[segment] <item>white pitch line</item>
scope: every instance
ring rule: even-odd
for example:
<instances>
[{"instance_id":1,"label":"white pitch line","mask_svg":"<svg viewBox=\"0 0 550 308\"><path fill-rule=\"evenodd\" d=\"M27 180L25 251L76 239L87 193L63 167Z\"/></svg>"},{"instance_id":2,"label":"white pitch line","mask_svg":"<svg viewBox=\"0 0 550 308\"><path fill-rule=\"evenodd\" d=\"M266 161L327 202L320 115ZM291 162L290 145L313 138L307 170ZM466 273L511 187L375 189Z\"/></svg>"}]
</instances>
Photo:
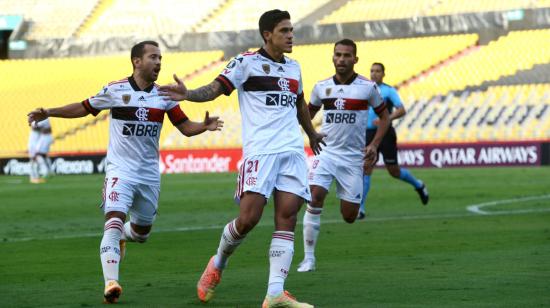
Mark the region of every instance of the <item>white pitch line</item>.
<instances>
[{"instance_id":1,"label":"white pitch line","mask_svg":"<svg viewBox=\"0 0 550 308\"><path fill-rule=\"evenodd\" d=\"M550 212L550 208L538 210L523 210L509 211L487 212L479 210L479 207L531 200L536 200L550 198L550 195L539 196L522 198L505 200L501 200L473 205L467 207L471 213L436 214L400 216L378 217L368 217L363 222L359 221L359 223L399 221L412 220L430 220L448 218L455 218L472 217L476 214L489 215L495 216L500 215L512 215L536 212ZM57 235L46 237L31 237L7 239L2 243L24 242L38 240L53 240L98 237L103 234L102 233L85 233L75 234ZM200 231L222 229L226 225L211 225L209 226L179 227L175 228L155 229L153 233L183 232ZM342 219L328 219L323 221L323 224L331 224L342 223ZM260 223L256 227L272 227L272 224L264 224ZM468 208L477 206L478 212L472 211ZM300 225L303 223L299 222L296 224Z\"/></svg>"},{"instance_id":2,"label":"white pitch line","mask_svg":"<svg viewBox=\"0 0 550 308\"><path fill-rule=\"evenodd\" d=\"M550 199L550 194L546 195L536 196L531 196L511 199L499 200L488 202L467 206L466 209L470 212L481 215L490 215L513 214L531 213L542 212L546 212L550 211L550 208L538 209L524 209L501 211L494 211L490 212L482 210L482 208L507 204L523 202L528 201L539 200Z\"/></svg>"}]
</instances>

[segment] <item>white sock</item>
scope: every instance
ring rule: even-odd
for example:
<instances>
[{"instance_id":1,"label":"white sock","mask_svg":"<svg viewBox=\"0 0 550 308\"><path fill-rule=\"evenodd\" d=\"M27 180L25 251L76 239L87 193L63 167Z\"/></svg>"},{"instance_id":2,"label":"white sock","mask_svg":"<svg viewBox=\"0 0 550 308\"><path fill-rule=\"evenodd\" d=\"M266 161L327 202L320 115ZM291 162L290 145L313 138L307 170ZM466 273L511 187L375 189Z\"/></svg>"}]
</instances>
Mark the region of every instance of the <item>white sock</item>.
<instances>
[{"instance_id":1,"label":"white sock","mask_svg":"<svg viewBox=\"0 0 550 308\"><path fill-rule=\"evenodd\" d=\"M38 165L36 161L37 160L31 159L30 164L30 178L33 179L37 179L39 177L38 172Z\"/></svg>"},{"instance_id":2,"label":"white sock","mask_svg":"<svg viewBox=\"0 0 550 308\"><path fill-rule=\"evenodd\" d=\"M105 224L103 237L100 246L100 257L102 265L105 282L112 280L119 280L120 245L119 243L123 230L123 221L119 218L114 217L108 220Z\"/></svg>"},{"instance_id":3,"label":"white sock","mask_svg":"<svg viewBox=\"0 0 550 308\"><path fill-rule=\"evenodd\" d=\"M224 228L221 238L220 242L214 262L215 267L223 270L227 265L228 260L236 248L240 245L243 240L245 236L240 235L237 230L236 225L236 219L227 224Z\"/></svg>"},{"instance_id":4,"label":"white sock","mask_svg":"<svg viewBox=\"0 0 550 308\"><path fill-rule=\"evenodd\" d=\"M38 155L36 159L38 167L37 166L38 171L38 175L41 177L43 177L47 176L48 170L46 162L43 156L42 155Z\"/></svg>"},{"instance_id":5,"label":"white sock","mask_svg":"<svg viewBox=\"0 0 550 308\"><path fill-rule=\"evenodd\" d=\"M289 272L294 251L294 233L287 231L275 231L272 236L271 246L269 252L270 270L267 295L272 296L276 296L281 294L284 290L284 282Z\"/></svg>"},{"instance_id":6,"label":"white sock","mask_svg":"<svg viewBox=\"0 0 550 308\"><path fill-rule=\"evenodd\" d=\"M303 218L303 229L304 247L305 259L315 259L314 251L315 253L315 247L317 243L317 239L320 231L321 220L322 208L317 208L313 207L308 204L307 207L306 212Z\"/></svg>"}]
</instances>

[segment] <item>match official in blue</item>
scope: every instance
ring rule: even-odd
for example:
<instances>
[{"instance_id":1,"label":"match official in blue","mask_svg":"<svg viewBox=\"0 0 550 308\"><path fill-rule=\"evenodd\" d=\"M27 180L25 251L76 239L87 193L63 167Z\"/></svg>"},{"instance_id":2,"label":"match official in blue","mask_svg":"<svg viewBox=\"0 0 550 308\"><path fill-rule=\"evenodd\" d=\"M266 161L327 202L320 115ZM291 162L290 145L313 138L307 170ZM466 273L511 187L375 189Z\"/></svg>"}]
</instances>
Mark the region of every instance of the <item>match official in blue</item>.
<instances>
[{"instance_id":1,"label":"match official in blue","mask_svg":"<svg viewBox=\"0 0 550 308\"><path fill-rule=\"evenodd\" d=\"M413 176L408 169L402 168L398 165L397 146L397 139L395 130L391 123L391 121L403 117L406 113L405 109L399 96L395 88L383 82L385 74L385 68L383 64L377 62L372 64L370 74L371 80L377 84L380 90L381 94L390 114L390 126L378 149L383 155L384 163L390 175L395 178L402 180L412 185L419 195L422 203L426 205L429 200L428 192L425 184ZM374 165L365 165L363 189L363 197L361 201L358 219L363 219L365 216L365 204L370 187L371 175L373 171ZM367 132L366 131L367 145L371 142L376 133L379 118L372 108L370 108L368 117Z\"/></svg>"}]
</instances>

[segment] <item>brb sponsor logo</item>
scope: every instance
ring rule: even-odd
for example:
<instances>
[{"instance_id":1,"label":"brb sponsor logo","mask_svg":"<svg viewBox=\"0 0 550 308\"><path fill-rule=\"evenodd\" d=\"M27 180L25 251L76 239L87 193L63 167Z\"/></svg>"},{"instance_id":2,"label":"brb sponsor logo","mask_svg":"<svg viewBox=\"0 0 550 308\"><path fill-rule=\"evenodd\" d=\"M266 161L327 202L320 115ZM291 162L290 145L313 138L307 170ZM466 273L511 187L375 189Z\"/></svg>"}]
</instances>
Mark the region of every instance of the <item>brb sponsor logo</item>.
<instances>
[{"instance_id":1,"label":"brb sponsor logo","mask_svg":"<svg viewBox=\"0 0 550 308\"><path fill-rule=\"evenodd\" d=\"M297 98L296 96L291 94L285 93L268 93L266 96L266 105L269 106L281 106L285 107L294 108L296 104Z\"/></svg>"},{"instance_id":2,"label":"brb sponsor logo","mask_svg":"<svg viewBox=\"0 0 550 308\"><path fill-rule=\"evenodd\" d=\"M128 123L124 123L123 126L122 135L127 136L136 136L140 137L142 136L157 137L159 132L159 126L156 124L140 124Z\"/></svg>"},{"instance_id":3,"label":"brb sponsor logo","mask_svg":"<svg viewBox=\"0 0 550 308\"><path fill-rule=\"evenodd\" d=\"M340 124L338 123L347 124L355 124L356 122L356 114L354 113L327 113L326 115L325 122L327 123L331 123Z\"/></svg>"}]
</instances>

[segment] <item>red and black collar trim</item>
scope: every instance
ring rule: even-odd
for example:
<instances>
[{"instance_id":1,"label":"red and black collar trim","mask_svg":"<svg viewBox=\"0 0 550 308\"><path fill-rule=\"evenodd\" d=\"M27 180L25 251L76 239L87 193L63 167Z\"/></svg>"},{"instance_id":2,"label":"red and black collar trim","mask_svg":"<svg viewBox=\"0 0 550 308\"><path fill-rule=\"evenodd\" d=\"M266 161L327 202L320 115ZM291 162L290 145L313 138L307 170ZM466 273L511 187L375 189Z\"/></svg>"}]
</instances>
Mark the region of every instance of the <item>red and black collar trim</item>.
<instances>
[{"instance_id":1,"label":"red and black collar trim","mask_svg":"<svg viewBox=\"0 0 550 308\"><path fill-rule=\"evenodd\" d=\"M284 64L286 64L286 61L284 55L283 56L281 60L279 61L276 60L269 55L266 50L261 47L257 52L264 57L269 59L274 62Z\"/></svg>"},{"instance_id":2,"label":"red and black collar trim","mask_svg":"<svg viewBox=\"0 0 550 308\"><path fill-rule=\"evenodd\" d=\"M154 83L152 83L144 89L140 89L132 75L128 79L129 84L130 84L134 91L143 91L149 93L151 92L154 87Z\"/></svg>"},{"instance_id":3,"label":"red and black collar trim","mask_svg":"<svg viewBox=\"0 0 550 308\"><path fill-rule=\"evenodd\" d=\"M356 73L354 73L350 78L343 83L340 82L336 77L336 75L333 76L333 80L336 85L340 85L344 84L345 85L349 85L357 78L358 74Z\"/></svg>"}]
</instances>

